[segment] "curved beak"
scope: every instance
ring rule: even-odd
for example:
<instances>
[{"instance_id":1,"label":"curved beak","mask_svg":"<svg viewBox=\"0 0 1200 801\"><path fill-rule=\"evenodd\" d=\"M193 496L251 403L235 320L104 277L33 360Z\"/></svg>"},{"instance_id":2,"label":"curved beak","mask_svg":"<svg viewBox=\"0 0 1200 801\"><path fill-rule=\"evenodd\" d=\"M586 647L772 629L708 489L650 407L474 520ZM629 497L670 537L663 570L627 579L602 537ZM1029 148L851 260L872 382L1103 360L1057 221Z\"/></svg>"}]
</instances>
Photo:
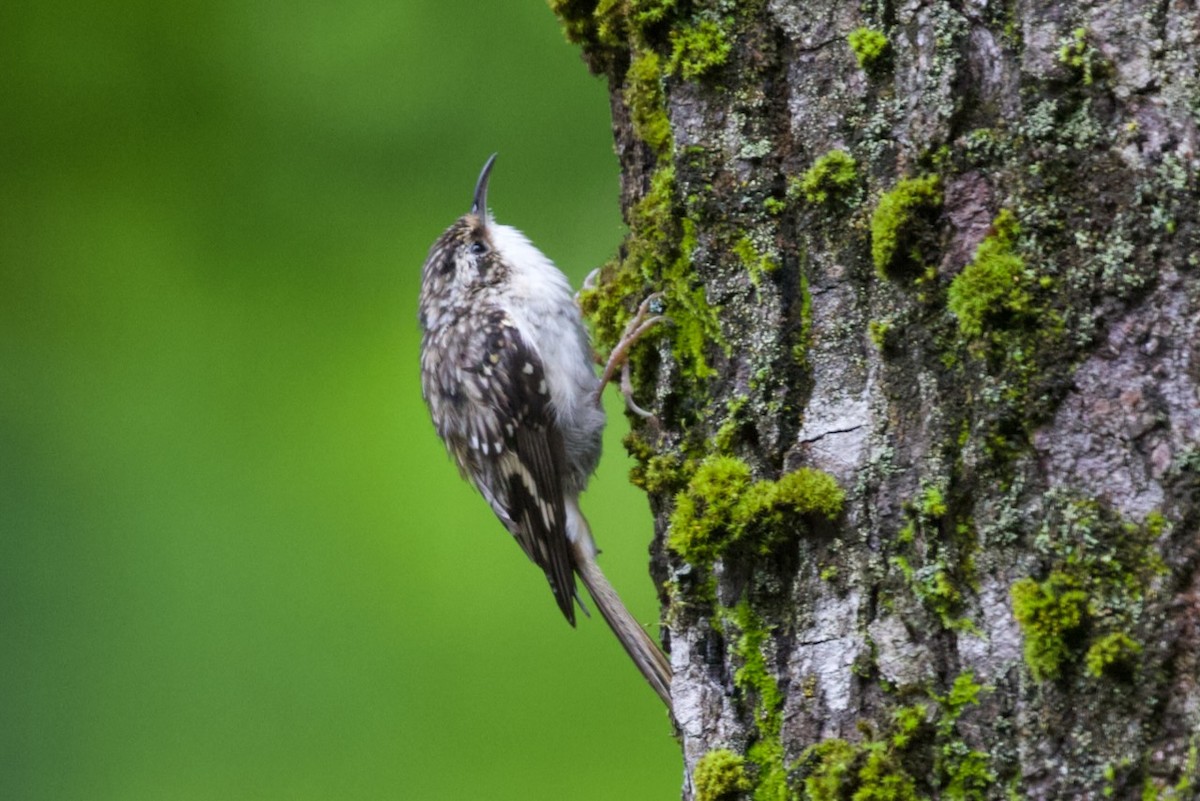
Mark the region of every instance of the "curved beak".
<instances>
[{"instance_id":1,"label":"curved beak","mask_svg":"<svg viewBox=\"0 0 1200 801\"><path fill-rule=\"evenodd\" d=\"M486 221L487 213L487 206L486 199L488 182L491 170L497 157L498 153L493 153L488 159L482 169L475 188L473 201L470 214L478 215Z\"/></svg>"}]
</instances>

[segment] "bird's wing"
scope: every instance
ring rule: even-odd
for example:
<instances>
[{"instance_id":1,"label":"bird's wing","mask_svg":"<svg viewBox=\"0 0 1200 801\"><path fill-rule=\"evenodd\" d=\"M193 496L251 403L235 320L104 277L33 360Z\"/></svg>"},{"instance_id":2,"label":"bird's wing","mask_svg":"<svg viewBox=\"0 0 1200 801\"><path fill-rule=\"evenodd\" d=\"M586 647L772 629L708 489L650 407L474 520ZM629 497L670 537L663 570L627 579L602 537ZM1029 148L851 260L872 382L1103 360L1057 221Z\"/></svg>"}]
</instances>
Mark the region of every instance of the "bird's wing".
<instances>
[{"instance_id":1,"label":"bird's wing","mask_svg":"<svg viewBox=\"0 0 1200 801\"><path fill-rule=\"evenodd\" d=\"M564 445L554 420L543 365L536 351L525 341L509 316L499 309L482 317L483 325L458 341L469 343L455 355L456 390L464 396L443 433L444 438L456 440L460 468L476 486L531 560L544 570L559 607L568 621L574 626L575 583L567 535L562 481L565 461Z\"/></svg>"}]
</instances>

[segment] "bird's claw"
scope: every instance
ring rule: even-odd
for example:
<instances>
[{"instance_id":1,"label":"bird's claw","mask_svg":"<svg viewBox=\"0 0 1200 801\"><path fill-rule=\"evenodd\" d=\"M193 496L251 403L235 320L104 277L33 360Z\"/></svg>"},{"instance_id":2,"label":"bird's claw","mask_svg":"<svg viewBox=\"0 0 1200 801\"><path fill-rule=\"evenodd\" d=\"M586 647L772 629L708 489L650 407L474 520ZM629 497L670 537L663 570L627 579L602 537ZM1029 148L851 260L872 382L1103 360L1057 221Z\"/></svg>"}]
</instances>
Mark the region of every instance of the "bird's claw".
<instances>
[{"instance_id":1,"label":"bird's claw","mask_svg":"<svg viewBox=\"0 0 1200 801\"><path fill-rule=\"evenodd\" d=\"M632 398L633 391L628 360L629 353L633 346L651 329L662 322L670 322L663 313L663 296L661 292L655 292L646 297L640 304L634 315L627 324L616 346L610 354L601 377L601 382L597 391L597 403L604 387L613 380L619 369L621 376L620 387L628 409L642 418L651 420L655 419L653 414L641 408Z\"/></svg>"}]
</instances>

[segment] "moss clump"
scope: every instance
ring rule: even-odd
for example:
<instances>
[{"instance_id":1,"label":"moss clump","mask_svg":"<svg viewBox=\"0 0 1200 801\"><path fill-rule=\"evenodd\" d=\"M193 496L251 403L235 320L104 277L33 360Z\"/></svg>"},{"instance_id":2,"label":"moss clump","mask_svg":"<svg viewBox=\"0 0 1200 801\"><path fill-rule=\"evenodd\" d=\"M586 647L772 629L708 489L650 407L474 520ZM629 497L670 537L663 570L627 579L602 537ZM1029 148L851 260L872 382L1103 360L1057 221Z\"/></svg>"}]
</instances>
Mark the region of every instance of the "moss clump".
<instances>
[{"instance_id":1,"label":"moss clump","mask_svg":"<svg viewBox=\"0 0 1200 801\"><path fill-rule=\"evenodd\" d=\"M984 692L995 688L988 688L975 681L974 672L968 670L956 677L949 691L945 697L936 697L937 701L942 705L944 712L942 720L939 724L940 728L949 734L949 729L958 719L966 708L978 704L980 695Z\"/></svg>"},{"instance_id":2,"label":"moss clump","mask_svg":"<svg viewBox=\"0 0 1200 801\"><path fill-rule=\"evenodd\" d=\"M969 338L979 336L989 322L1024 314L1030 311L1032 302L1030 292L1026 289L1025 262L1014 250L1020 228L1013 213L1005 208L993 221L991 233L979 244L974 258L951 283L948 292L948 307L957 319L961 333Z\"/></svg>"},{"instance_id":3,"label":"moss clump","mask_svg":"<svg viewBox=\"0 0 1200 801\"><path fill-rule=\"evenodd\" d=\"M944 516L947 512L947 507L941 490L935 486L927 486L923 492L920 501L920 510L921 514L928 518L938 518Z\"/></svg>"},{"instance_id":4,"label":"moss clump","mask_svg":"<svg viewBox=\"0 0 1200 801\"><path fill-rule=\"evenodd\" d=\"M918 497L905 505L907 521L897 534L894 543L896 553L888 562L899 571L904 587L928 610L937 616L944 628L959 631L978 631L970 618L963 615L964 593L975 589L974 553L978 549L973 527L967 521L958 521L951 527L946 519L949 509L941 488L927 484Z\"/></svg>"},{"instance_id":5,"label":"moss clump","mask_svg":"<svg viewBox=\"0 0 1200 801\"><path fill-rule=\"evenodd\" d=\"M596 21L592 13L595 9L595 4L586 0L549 0L550 9L560 20L568 40L574 43L583 44L588 42L596 36Z\"/></svg>"},{"instance_id":6,"label":"moss clump","mask_svg":"<svg viewBox=\"0 0 1200 801\"><path fill-rule=\"evenodd\" d=\"M918 801L915 779L902 767L897 748L887 741L871 741L857 746L840 739L825 740L810 748L800 759L805 763L817 762L816 768L805 778L804 785L809 801Z\"/></svg>"},{"instance_id":7,"label":"moss clump","mask_svg":"<svg viewBox=\"0 0 1200 801\"><path fill-rule=\"evenodd\" d=\"M788 797L787 774L781 737L783 696L775 679L767 668L767 660L762 647L767 644L770 631L756 614L746 599L732 609L721 610L720 625L733 642L733 651L741 665L734 671L734 684L741 691L755 700L755 722L759 737L748 749L747 758L758 767L754 798L758 801L785 801ZM736 638L731 636L736 629Z\"/></svg>"},{"instance_id":8,"label":"moss clump","mask_svg":"<svg viewBox=\"0 0 1200 801\"><path fill-rule=\"evenodd\" d=\"M623 99L630 112L631 120L635 134L645 142L660 156L670 153L672 141L669 119L666 112L661 80L663 74L661 59L653 50L646 48L636 50L626 75Z\"/></svg>"},{"instance_id":9,"label":"moss clump","mask_svg":"<svg viewBox=\"0 0 1200 801\"><path fill-rule=\"evenodd\" d=\"M657 493L671 490L676 487L680 480L681 470L681 464L678 458L670 454L651 455L645 462L634 466L630 472L630 483L648 493Z\"/></svg>"},{"instance_id":10,"label":"moss clump","mask_svg":"<svg viewBox=\"0 0 1200 801\"><path fill-rule=\"evenodd\" d=\"M1148 539L1155 540L1160 537L1169 527L1169 523L1161 512L1157 510L1153 510L1146 515L1144 524Z\"/></svg>"},{"instance_id":11,"label":"moss clump","mask_svg":"<svg viewBox=\"0 0 1200 801\"><path fill-rule=\"evenodd\" d=\"M724 346L715 312L709 305L702 285L697 284L691 266L691 255L697 244L695 222L677 215L674 168L663 165L652 175L648 192L629 212L630 234L626 241L624 257L606 265L595 288L581 293L580 306L594 326L597 346L610 349L616 345L637 301L655 286L664 294L665 311L673 324L661 327L661 332L672 337L672 353L679 362L684 376L698 380L706 378L713 373L706 360L706 350L715 342Z\"/></svg>"},{"instance_id":12,"label":"moss clump","mask_svg":"<svg viewBox=\"0 0 1200 801\"><path fill-rule=\"evenodd\" d=\"M873 344L880 350L884 350L888 343L888 337L892 329L892 325L889 321L879 320L871 320L868 325L868 334Z\"/></svg>"},{"instance_id":13,"label":"moss clump","mask_svg":"<svg viewBox=\"0 0 1200 801\"><path fill-rule=\"evenodd\" d=\"M850 33L847 37L848 44L855 55L860 68L869 72L884 63L884 57L888 50L889 44L887 37L881 32L865 27L860 27Z\"/></svg>"},{"instance_id":14,"label":"moss clump","mask_svg":"<svg viewBox=\"0 0 1200 801\"><path fill-rule=\"evenodd\" d=\"M753 532L760 548L768 551L778 536L794 530L793 526L783 524L800 515L817 515L833 520L840 513L845 495L832 477L821 471L803 467L776 480L753 481L749 465L734 456L717 455L708 457L698 466L685 489L676 496L668 543L669 547L689 562L699 566L708 566L732 543L745 539Z\"/></svg>"},{"instance_id":15,"label":"moss clump","mask_svg":"<svg viewBox=\"0 0 1200 801\"><path fill-rule=\"evenodd\" d=\"M949 566L939 560L915 570L906 557L894 556L890 561L902 574L907 585L918 599L931 611L936 614L945 628L957 630L971 630L975 625L967 618L958 616L964 599L952 576Z\"/></svg>"},{"instance_id":16,"label":"moss clump","mask_svg":"<svg viewBox=\"0 0 1200 801\"><path fill-rule=\"evenodd\" d=\"M1084 86L1091 86L1096 78L1102 75L1107 65L1097 49L1089 44L1087 38L1087 30L1081 27L1075 29L1070 36L1061 42L1058 57L1059 62L1076 73Z\"/></svg>"},{"instance_id":17,"label":"moss clump","mask_svg":"<svg viewBox=\"0 0 1200 801\"><path fill-rule=\"evenodd\" d=\"M945 746L942 756L945 761L943 771L946 778L943 797L951 801L983 801L988 798L988 790L995 785L996 776L990 767L990 757L986 753L968 748L961 741Z\"/></svg>"},{"instance_id":18,"label":"moss clump","mask_svg":"<svg viewBox=\"0 0 1200 801\"><path fill-rule=\"evenodd\" d=\"M670 548L693 564L710 564L737 535L731 530L735 515L744 494L752 482L751 468L743 461L733 456L715 456L705 460L694 473L685 490L677 495L668 540Z\"/></svg>"},{"instance_id":19,"label":"moss clump","mask_svg":"<svg viewBox=\"0 0 1200 801\"><path fill-rule=\"evenodd\" d=\"M924 260L920 245L920 222L922 215L940 209L942 198L939 178L935 174L917 178L903 179L881 197L872 216L871 225L873 263L881 277L888 277L899 265L901 256L912 262L920 264Z\"/></svg>"},{"instance_id":20,"label":"moss clump","mask_svg":"<svg viewBox=\"0 0 1200 801\"><path fill-rule=\"evenodd\" d=\"M731 452L735 439L744 423L742 412L745 408L748 401L747 396L739 395L728 400L726 407L726 417L710 440L713 454L727 454Z\"/></svg>"},{"instance_id":21,"label":"moss clump","mask_svg":"<svg viewBox=\"0 0 1200 801\"><path fill-rule=\"evenodd\" d=\"M649 42L660 37L657 27L670 21L676 9L676 0L549 0L550 9L560 18L568 40L581 46L590 68L597 74L606 73L610 81L624 76L623 100L628 108L635 133L661 157L669 153L671 140L661 81L663 73L662 59ZM631 53L627 69L621 68Z\"/></svg>"},{"instance_id":22,"label":"moss clump","mask_svg":"<svg viewBox=\"0 0 1200 801\"><path fill-rule=\"evenodd\" d=\"M799 183L799 190L808 202L816 204L825 204L832 198L842 197L853 187L858 179L858 166L856 160L845 150L835 149L821 156L801 177Z\"/></svg>"},{"instance_id":23,"label":"moss clump","mask_svg":"<svg viewBox=\"0 0 1200 801\"><path fill-rule=\"evenodd\" d=\"M830 739L817 744L809 748L801 759L806 762L816 762L816 767L804 780L805 792L810 801L841 801L844 797L841 790L854 780L853 768L859 753L857 748L843 739Z\"/></svg>"},{"instance_id":24,"label":"moss clump","mask_svg":"<svg viewBox=\"0 0 1200 801\"><path fill-rule=\"evenodd\" d=\"M628 13L634 24L640 28L644 28L662 21L667 18L669 14L675 10L677 0L626 0L625 4L628 9Z\"/></svg>"},{"instance_id":25,"label":"moss clump","mask_svg":"<svg viewBox=\"0 0 1200 801\"><path fill-rule=\"evenodd\" d=\"M728 346L722 337L715 310L709 305L703 285L695 284L691 267L691 256L697 245L696 225L689 219L685 219L679 224L683 234L679 242L679 255L663 267L661 285L665 287L674 337L673 353L683 366L685 373L699 380L711 376L714 372L707 362L706 352L711 342L719 344L728 352Z\"/></svg>"},{"instance_id":26,"label":"moss clump","mask_svg":"<svg viewBox=\"0 0 1200 801\"><path fill-rule=\"evenodd\" d=\"M784 513L815 514L832 521L840 514L844 501L844 493L830 474L811 468L801 468L783 476L778 481L759 481L755 486L756 492L751 493L756 499L750 510L752 518L776 523L782 522Z\"/></svg>"},{"instance_id":27,"label":"moss clump","mask_svg":"<svg viewBox=\"0 0 1200 801\"><path fill-rule=\"evenodd\" d=\"M741 792L749 791L753 786L745 772L745 758L725 749L715 749L705 753L698 762L693 774L693 782L697 801L720 801Z\"/></svg>"},{"instance_id":28,"label":"moss clump","mask_svg":"<svg viewBox=\"0 0 1200 801\"><path fill-rule=\"evenodd\" d=\"M1158 590L1153 579L1166 571L1154 544L1162 529L1159 515L1151 514L1140 524L1126 521L1100 502L1088 499L1072 499L1054 491L1047 495L1048 506L1045 521L1034 539L1035 548L1051 561L1051 572L1043 582L1027 577L1012 586L1013 612L1024 633L1026 662L1035 678L1040 680L1057 679L1069 672L1096 678L1135 679L1141 648L1135 634L1150 594Z\"/></svg>"},{"instance_id":29,"label":"moss clump","mask_svg":"<svg viewBox=\"0 0 1200 801\"><path fill-rule=\"evenodd\" d=\"M1123 632L1111 632L1092 644L1085 655L1086 672L1094 678L1100 678L1110 671L1127 670L1142 651L1142 646Z\"/></svg>"},{"instance_id":30,"label":"moss clump","mask_svg":"<svg viewBox=\"0 0 1200 801\"><path fill-rule=\"evenodd\" d=\"M779 265L778 261L767 253L760 253L748 236L744 236L733 246L733 250L750 276L752 282L756 287L760 286L763 276L773 273L778 269Z\"/></svg>"},{"instance_id":31,"label":"moss clump","mask_svg":"<svg viewBox=\"0 0 1200 801\"><path fill-rule=\"evenodd\" d=\"M939 775L945 798L954 801L984 801L988 796L987 791L995 785L996 777L990 766L991 759L988 754L970 748L955 736L955 727L959 718L968 707L978 705L981 694L992 689L976 683L973 671L966 671L958 676L944 698L935 696L941 708L941 715L936 725L937 737L942 746L935 750L935 772Z\"/></svg>"},{"instance_id":32,"label":"moss clump","mask_svg":"<svg viewBox=\"0 0 1200 801\"><path fill-rule=\"evenodd\" d=\"M1072 651L1070 639L1078 634L1085 621L1088 597L1074 578L1061 571L1054 571L1043 583L1027 577L1015 583L1011 589L1014 615L1022 629L1025 638L1024 651L1026 663L1037 680L1056 679L1060 674L1062 665Z\"/></svg>"},{"instance_id":33,"label":"moss clump","mask_svg":"<svg viewBox=\"0 0 1200 801\"><path fill-rule=\"evenodd\" d=\"M679 74L686 79L693 81L725 63L732 48L724 29L715 22L705 19L690 27L672 31L670 35L671 51L667 66L667 72L672 75Z\"/></svg>"},{"instance_id":34,"label":"moss clump","mask_svg":"<svg viewBox=\"0 0 1200 801\"><path fill-rule=\"evenodd\" d=\"M978 704L980 695L989 689L978 684L970 670L958 676L944 697L930 692L929 698L937 704L918 703L893 709L888 730L857 745L839 739L827 740L809 748L798 762L807 798L813 801L914 801L920 798L943 798L958 801L984 801L996 780L987 754L973 750L962 740L958 730L958 721L968 708Z\"/></svg>"},{"instance_id":35,"label":"moss clump","mask_svg":"<svg viewBox=\"0 0 1200 801\"><path fill-rule=\"evenodd\" d=\"M676 7L676 0L579 0L549 0L549 6L560 20L568 40L580 45L589 59L589 66L597 73L608 70L621 52L628 50L630 45L644 45L650 28L669 19Z\"/></svg>"}]
</instances>

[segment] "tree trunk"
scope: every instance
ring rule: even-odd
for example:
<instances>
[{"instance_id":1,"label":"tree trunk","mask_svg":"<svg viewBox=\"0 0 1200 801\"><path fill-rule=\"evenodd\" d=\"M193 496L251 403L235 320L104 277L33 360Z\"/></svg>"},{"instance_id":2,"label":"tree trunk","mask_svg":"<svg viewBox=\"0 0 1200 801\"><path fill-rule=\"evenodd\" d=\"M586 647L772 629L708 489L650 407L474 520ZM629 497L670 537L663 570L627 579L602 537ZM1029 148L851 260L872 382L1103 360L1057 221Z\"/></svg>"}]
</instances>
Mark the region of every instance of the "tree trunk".
<instances>
[{"instance_id":1,"label":"tree trunk","mask_svg":"<svg viewBox=\"0 0 1200 801\"><path fill-rule=\"evenodd\" d=\"M602 347L611 346L641 299L655 291L670 322L633 351L635 399L654 416L635 420L628 444L657 522L651 573L662 588L664 639L674 669L673 711L686 764L685 798L832 799L1191 798L1200 796L1200 230L1196 173L1200 118L1200 12L1194 2L993 3L670 0L550 0L592 69L609 80L629 236L584 301Z\"/></svg>"}]
</instances>

